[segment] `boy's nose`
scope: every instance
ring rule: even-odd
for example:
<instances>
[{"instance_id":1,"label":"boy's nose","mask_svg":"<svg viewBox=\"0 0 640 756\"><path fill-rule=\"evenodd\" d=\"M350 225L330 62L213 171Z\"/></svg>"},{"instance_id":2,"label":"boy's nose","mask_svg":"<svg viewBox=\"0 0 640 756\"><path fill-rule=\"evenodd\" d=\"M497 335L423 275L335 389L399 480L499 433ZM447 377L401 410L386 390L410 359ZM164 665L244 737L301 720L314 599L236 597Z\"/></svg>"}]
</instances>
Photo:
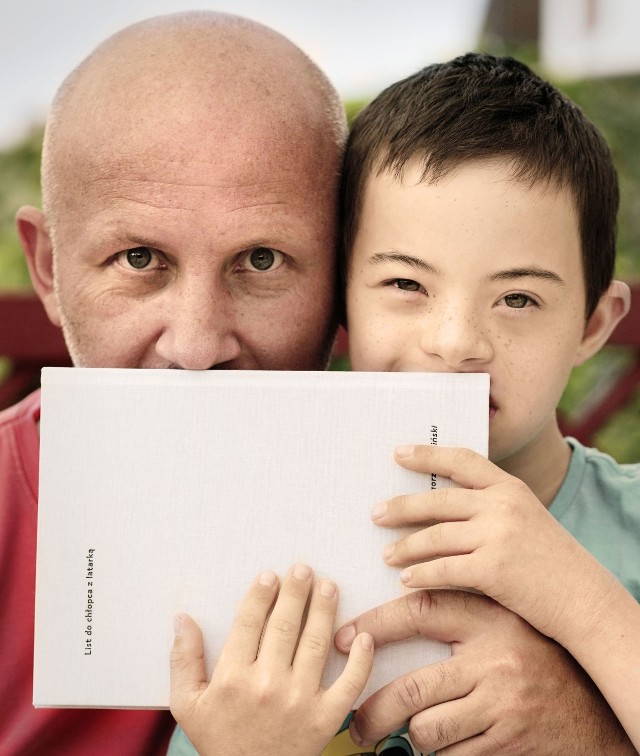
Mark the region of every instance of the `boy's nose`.
<instances>
[{"instance_id":1,"label":"boy's nose","mask_svg":"<svg viewBox=\"0 0 640 756\"><path fill-rule=\"evenodd\" d=\"M175 367L194 370L206 370L216 365L228 362L239 357L242 348L235 332L235 311L225 289L198 283L193 283L174 290L164 303L163 322L162 331L156 343L156 353L165 361Z\"/></svg>"},{"instance_id":2,"label":"boy's nose","mask_svg":"<svg viewBox=\"0 0 640 756\"><path fill-rule=\"evenodd\" d=\"M432 312L429 316L422 334L421 343L422 350L431 356L439 359L448 369L459 370L464 368L471 369L476 365L488 362L493 354L492 347L485 331L474 314L467 311L449 308L438 317L434 318Z\"/></svg>"}]
</instances>

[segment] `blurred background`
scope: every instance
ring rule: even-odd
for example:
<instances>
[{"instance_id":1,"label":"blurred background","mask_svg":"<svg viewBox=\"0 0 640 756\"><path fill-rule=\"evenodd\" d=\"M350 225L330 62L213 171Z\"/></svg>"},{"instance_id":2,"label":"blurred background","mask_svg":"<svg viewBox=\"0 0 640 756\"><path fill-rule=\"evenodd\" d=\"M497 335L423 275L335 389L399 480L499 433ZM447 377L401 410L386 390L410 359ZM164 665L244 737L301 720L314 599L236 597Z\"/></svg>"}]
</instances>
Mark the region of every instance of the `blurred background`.
<instances>
[{"instance_id":1,"label":"blurred background","mask_svg":"<svg viewBox=\"0 0 640 756\"><path fill-rule=\"evenodd\" d=\"M0 89L4 103L0 113L0 356L0 408L37 384L38 369L45 364L65 364L67 357L59 336L33 306L29 281L12 220L20 204L39 204L39 159L43 125L48 105L62 80L100 41L124 26L146 17L199 7L237 13L265 23L293 40L319 64L341 93L350 118L385 86L421 67L472 50L513 55L525 61L574 99L601 129L611 145L621 181L622 204L619 222L619 258L617 276L631 282L640 282L640 46L636 37L640 22L640 3L633 0L393 0L200 0L197 5L179 0L112 0L108 3L88 3L83 0L26 0L21 3L5 3L0 11ZM640 311L637 307L603 353L575 371L561 405L564 430L611 453L620 461L640 461ZM347 357L339 353L333 368L348 369Z\"/></svg>"}]
</instances>

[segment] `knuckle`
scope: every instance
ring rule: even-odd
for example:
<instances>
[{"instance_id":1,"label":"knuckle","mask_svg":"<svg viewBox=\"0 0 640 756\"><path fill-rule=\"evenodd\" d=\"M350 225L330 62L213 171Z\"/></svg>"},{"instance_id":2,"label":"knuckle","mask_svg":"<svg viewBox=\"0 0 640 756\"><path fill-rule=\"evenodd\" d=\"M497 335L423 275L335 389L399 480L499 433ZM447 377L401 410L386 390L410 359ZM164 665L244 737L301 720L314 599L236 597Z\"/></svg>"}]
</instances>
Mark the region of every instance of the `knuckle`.
<instances>
[{"instance_id":1,"label":"knuckle","mask_svg":"<svg viewBox=\"0 0 640 756\"><path fill-rule=\"evenodd\" d=\"M283 639L288 640L292 637L296 628L293 622L282 617L272 617L271 621L269 624L269 630L274 632Z\"/></svg>"},{"instance_id":2,"label":"knuckle","mask_svg":"<svg viewBox=\"0 0 640 756\"><path fill-rule=\"evenodd\" d=\"M271 675L266 672L256 676L252 687L253 697L258 704L272 703L277 696L279 691L276 683Z\"/></svg>"},{"instance_id":3,"label":"knuckle","mask_svg":"<svg viewBox=\"0 0 640 756\"><path fill-rule=\"evenodd\" d=\"M449 499L451 488L447 487L436 489L435 493L438 497L440 501L439 502L442 507L446 507L448 502L448 497Z\"/></svg>"},{"instance_id":4,"label":"knuckle","mask_svg":"<svg viewBox=\"0 0 640 756\"><path fill-rule=\"evenodd\" d=\"M438 699L442 697L442 691L445 691L455 683L459 675L455 671L455 667L446 662L440 664L432 665L430 670L434 678L431 683L431 693L433 697Z\"/></svg>"},{"instance_id":5,"label":"knuckle","mask_svg":"<svg viewBox=\"0 0 640 756\"><path fill-rule=\"evenodd\" d=\"M431 724L428 723L418 716L411 718L408 728L409 735L413 743L423 751L430 751L457 742L459 738L460 728L458 721L451 717L446 717L437 720Z\"/></svg>"},{"instance_id":6,"label":"knuckle","mask_svg":"<svg viewBox=\"0 0 640 756\"><path fill-rule=\"evenodd\" d=\"M235 626L241 632L251 635L257 632L261 632L263 628L263 623L256 618L250 615L240 615L237 619Z\"/></svg>"},{"instance_id":7,"label":"knuckle","mask_svg":"<svg viewBox=\"0 0 640 756\"><path fill-rule=\"evenodd\" d=\"M435 604L435 600L431 592L424 590L419 591L415 591L407 595L406 606L408 614L408 618L411 628L420 633L426 621L427 616L433 609Z\"/></svg>"},{"instance_id":8,"label":"knuckle","mask_svg":"<svg viewBox=\"0 0 640 756\"><path fill-rule=\"evenodd\" d=\"M306 651L317 657L323 657L327 654L329 646L328 638L318 633L306 632L301 639L301 644Z\"/></svg>"},{"instance_id":9,"label":"knuckle","mask_svg":"<svg viewBox=\"0 0 640 756\"><path fill-rule=\"evenodd\" d=\"M442 581L450 585L456 582L455 577L452 572L454 565L452 558L448 557L444 557L439 560L439 565L441 572L442 577Z\"/></svg>"},{"instance_id":10,"label":"knuckle","mask_svg":"<svg viewBox=\"0 0 640 756\"><path fill-rule=\"evenodd\" d=\"M176 671L180 671L187 666L186 661L184 655L180 650L172 649L169 657L171 670Z\"/></svg>"},{"instance_id":11,"label":"knuckle","mask_svg":"<svg viewBox=\"0 0 640 756\"><path fill-rule=\"evenodd\" d=\"M520 507L520 502L530 496L530 490L526 484L520 479L514 479L509 481L508 485L504 486L502 493L501 500L502 507L505 512L512 515L516 513Z\"/></svg>"},{"instance_id":12,"label":"knuckle","mask_svg":"<svg viewBox=\"0 0 640 756\"><path fill-rule=\"evenodd\" d=\"M408 675L398 681L393 690L397 705L400 710L413 712L420 711L426 706L426 698L424 690L414 675Z\"/></svg>"},{"instance_id":13,"label":"knuckle","mask_svg":"<svg viewBox=\"0 0 640 756\"><path fill-rule=\"evenodd\" d=\"M386 627L388 619L387 614L386 608L382 605L377 607L372 610L371 617L372 625L375 631L382 631Z\"/></svg>"},{"instance_id":14,"label":"knuckle","mask_svg":"<svg viewBox=\"0 0 640 756\"><path fill-rule=\"evenodd\" d=\"M451 468L456 469L463 468L473 462L474 452L464 447L454 447L451 452Z\"/></svg>"},{"instance_id":15,"label":"knuckle","mask_svg":"<svg viewBox=\"0 0 640 756\"><path fill-rule=\"evenodd\" d=\"M360 670L344 676L342 682L342 687L344 695L350 698L356 699L362 691L363 685L360 676L361 670Z\"/></svg>"},{"instance_id":16,"label":"knuckle","mask_svg":"<svg viewBox=\"0 0 640 756\"><path fill-rule=\"evenodd\" d=\"M427 532L433 548L439 553L440 553L443 541L445 534L444 530L445 524L441 523L437 523L431 526L430 526Z\"/></svg>"},{"instance_id":17,"label":"knuckle","mask_svg":"<svg viewBox=\"0 0 640 756\"><path fill-rule=\"evenodd\" d=\"M216 669L215 683L212 683L225 700L233 699L243 694L244 688L244 682L238 678L239 677L230 670L226 671L221 671Z\"/></svg>"}]
</instances>

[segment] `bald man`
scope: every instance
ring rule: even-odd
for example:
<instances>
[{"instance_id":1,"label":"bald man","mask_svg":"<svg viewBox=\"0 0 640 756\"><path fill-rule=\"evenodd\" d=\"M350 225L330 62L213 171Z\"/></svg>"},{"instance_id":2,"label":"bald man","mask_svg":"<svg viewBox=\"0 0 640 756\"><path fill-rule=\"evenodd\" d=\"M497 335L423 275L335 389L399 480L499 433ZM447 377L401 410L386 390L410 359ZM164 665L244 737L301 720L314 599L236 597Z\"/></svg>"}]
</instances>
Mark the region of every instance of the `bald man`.
<instances>
[{"instance_id":1,"label":"bald man","mask_svg":"<svg viewBox=\"0 0 640 756\"><path fill-rule=\"evenodd\" d=\"M213 13L194 13L149 20L126 29L104 43L65 81L54 101L46 131L42 170L43 210L21 208L16 220L35 288L53 322L62 328L75 366L206 369L324 369L336 328L334 271L340 163L346 128L340 100L321 72L291 43L257 23ZM0 416L0 473L1 657L0 753L4 756L32 754L163 754L172 724L167 713L144 712L33 710L31 700L39 400L37 392ZM564 652L516 617L484 597L442 593L439 598L379 612L376 636L382 640L419 633L458 642L479 706L490 707L502 724L503 747L511 753L535 752L541 726L557 753L586 753L588 744L613 742L617 725L588 682ZM435 696L452 703L439 730L445 743L454 743L461 712L445 669L438 664L410 683L402 682L361 706L359 721L367 734L388 732L399 715L408 719ZM345 731L327 753L358 753ZM467 742L464 753L478 753Z\"/></svg>"},{"instance_id":2,"label":"bald man","mask_svg":"<svg viewBox=\"0 0 640 756\"><path fill-rule=\"evenodd\" d=\"M342 103L322 73L294 46L274 31L248 21L211 12L158 18L132 26L106 41L65 81L55 99L46 128L42 174L43 212L27 206L18 212L17 223L34 286L51 320L62 328L75 366L139 368L319 370L325 368L337 327L334 309L337 187L346 128ZM31 703L39 398L36 393L0 417L0 562L2 566L0 754L143 754L164 752L173 723L168 712L63 711L33 709Z\"/></svg>"}]
</instances>

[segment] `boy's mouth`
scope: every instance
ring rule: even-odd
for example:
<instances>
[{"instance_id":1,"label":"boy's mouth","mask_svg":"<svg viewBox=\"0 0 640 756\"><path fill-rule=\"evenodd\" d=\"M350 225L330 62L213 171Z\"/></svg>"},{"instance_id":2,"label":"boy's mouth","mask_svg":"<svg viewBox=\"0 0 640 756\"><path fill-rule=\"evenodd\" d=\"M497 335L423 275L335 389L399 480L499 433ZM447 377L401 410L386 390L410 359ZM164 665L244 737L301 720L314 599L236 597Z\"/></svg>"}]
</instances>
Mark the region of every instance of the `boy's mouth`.
<instances>
[{"instance_id":1,"label":"boy's mouth","mask_svg":"<svg viewBox=\"0 0 640 756\"><path fill-rule=\"evenodd\" d=\"M497 406L494 401L492 397L490 395L489 400L489 419L492 419L495 415L497 411Z\"/></svg>"}]
</instances>

